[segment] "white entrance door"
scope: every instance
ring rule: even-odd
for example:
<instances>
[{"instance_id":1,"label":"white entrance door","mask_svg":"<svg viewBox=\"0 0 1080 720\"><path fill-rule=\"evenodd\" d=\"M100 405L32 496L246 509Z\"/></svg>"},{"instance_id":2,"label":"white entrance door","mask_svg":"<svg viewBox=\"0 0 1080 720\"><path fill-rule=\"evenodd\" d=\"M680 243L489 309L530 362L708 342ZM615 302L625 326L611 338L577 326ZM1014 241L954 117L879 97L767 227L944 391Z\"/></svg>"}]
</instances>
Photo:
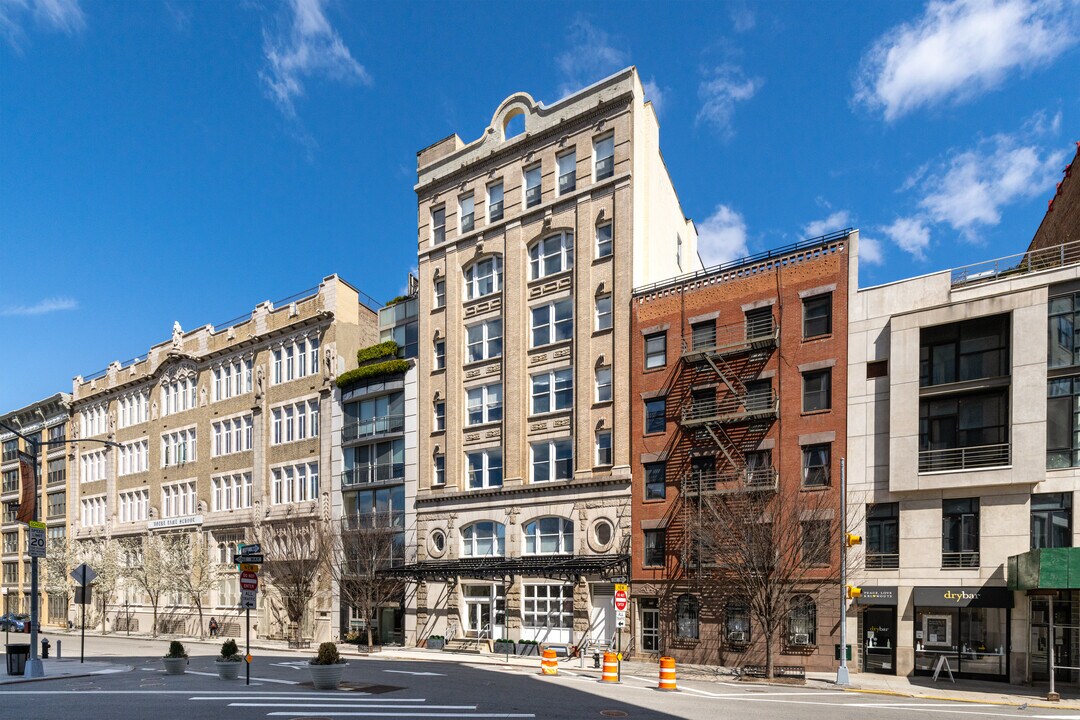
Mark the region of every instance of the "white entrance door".
<instances>
[{"instance_id":1,"label":"white entrance door","mask_svg":"<svg viewBox=\"0 0 1080 720\"><path fill-rule=\"evenodd\" d=\"M615 632L614 586L609 583L598 583L591 586L590 624L589 637L592 642L609 644Z\"/></svg>"},{"instance_id":2,"label":"white entrance door","mask_svg":"<svg viewBox=\"0 0 1080 720\"><path fill-rule=\"evenodd\" d=\"M484 584L480 585L467 585L463 587L465 611L465 628L467 637L481 637L494 640L504 636L505 620L505 588L499 584Z\"/></svg>"}]
</instances>

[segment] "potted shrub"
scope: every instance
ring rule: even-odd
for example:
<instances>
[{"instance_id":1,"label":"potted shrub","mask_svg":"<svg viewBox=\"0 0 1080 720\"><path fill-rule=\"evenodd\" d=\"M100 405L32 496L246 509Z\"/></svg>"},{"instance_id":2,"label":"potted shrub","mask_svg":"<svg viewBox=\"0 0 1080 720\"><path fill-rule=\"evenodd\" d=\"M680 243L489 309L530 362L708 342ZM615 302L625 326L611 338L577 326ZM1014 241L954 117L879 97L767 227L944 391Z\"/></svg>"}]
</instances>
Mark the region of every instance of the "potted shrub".
<instances>
[{"instance_id":1,"label":"potted shrub","mask_svg":"<svg viewBox=\"0 0 1080 720\"><path fill-rule=\"evenodd\" d=\"M539 646L537 641L533 640L520 640L517 644L517 654L520 656L532 656L539 655Z\"/></svg>"},{"instance_id":2,"label":"potted shrub","mask_svg":"<svg viewBox=\"0 0 1080 720\"><path fill-rule=\"evenodd\" d=\"M427 638L426 645L427 649L441 650L445 647L445 638L441 635L432 635Z\"/></svg>"},{"instance_id":3,"label":"potted shrub","mask_svg":"<svg viewBox=\"0 0 1080 720\"><path fill-rule=\"evenodd\" d=\"M514 655L516 650L515 641L507 638L502 638L495 640L493 648L494 653Z\"/></svg>"},{"instance_id":4,"label":"potted shrub","mask_svg":"<svg viewBox=\"0 0 1080 720\"><path fill-rule=\"evenodd\" d=\"M216 659L215 664L219 679L226 680L234 680L238 678L243 661L235 641L231 638L222 643L220 656Z\"/></svg>"},{"instance_id":5,"label":"potted shrub","mask_svg":"<svg viewBox=\"0 0 1080 720\"><path fill-rule=\"evenodd\" d=\"M348 663L340 657L336 644L332 642L325 642L320 644L317 656L311 659L308 666L314 687L318 689L335 689L339 686L343 672Z\"/></svg>"},{"instance_id":6,"label":"potted shrub","mask_svg":"<svg viewBox=\"0 0 1080 720\"><path fill-rule=\"evenodd\" d=\"M166 674L175 675L184 674L186 666L188 662L188 656L182 643L175 640L170 642L168 652L163 658L163 662Z\"/></svg>"}]
</instances>

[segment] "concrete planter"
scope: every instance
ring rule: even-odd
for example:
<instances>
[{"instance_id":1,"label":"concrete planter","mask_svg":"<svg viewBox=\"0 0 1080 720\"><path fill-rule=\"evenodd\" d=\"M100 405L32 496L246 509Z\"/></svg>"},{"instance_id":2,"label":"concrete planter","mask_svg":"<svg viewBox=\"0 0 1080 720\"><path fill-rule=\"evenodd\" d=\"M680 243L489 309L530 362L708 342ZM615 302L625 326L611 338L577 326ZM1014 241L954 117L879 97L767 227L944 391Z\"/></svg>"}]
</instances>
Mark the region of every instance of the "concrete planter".
<instances>
[{"instance_id":1,"label":"concrete planter","mask_svg":"<svg viewBox=\"0 0 1080 720\"><path fill-rule=\"evenodd\" d=\"M244 663L242 661L215 661L215 665L219 679L224 680L234 680L238 679L240 670Z\"/></svg>"},{"instance_id":2,"label":"concrete planter","mask_svg":"<svg viewBox=\"0 0 1080 720\"><path fill-rule=\"evenodd\" d=\"M322 689L329 690L336 689L340 684L343 672L348 663L343 662L331 665L318 665L309 663L308 667L312 680L315 689Z\"/></svg>"},{"instance_id":3,"label":"concrete planter","mask_svg":"<svg viewBox=\"0 0 1080 720\"><path fill-rule=\"evenodd\" d=\"M539 656L539 646L531 643L526 644L521 644L517 645L517 654L520 656Z\"/></svg>"},{"instance_id":4,"label":"concrete planter","mask_svg":"<svg viewBox=\"0 0 1080 720\"><path fill-rule=\"evenodd\" d=\"M516 655L516 642L507 642L495 641L493 645L493 653L498 654L503 654Z\"/></svg>"},{"instance_id":5,"label":"concrete planter","mask_svg":"<svg viewBox=\"0 0 1080 720\"><path fill-rule=\"evenodd\" d=\"M163 663L166 674L173 675L177 675L184 674L188 660L187 658L177 658L163 657Z\"/></svg>"},{"instance_id":6,"label":"concrete planter","mask_svg":"<svg viewBox=\"0 0 1080 720\"><path fill-rule=\"evenodd\" d=\"M428 638L426 641L426 647L429 649L438 650L442 650L445 645L445 640L442 638L435 639L433 638Z\"/></svg>"}]
</instances>

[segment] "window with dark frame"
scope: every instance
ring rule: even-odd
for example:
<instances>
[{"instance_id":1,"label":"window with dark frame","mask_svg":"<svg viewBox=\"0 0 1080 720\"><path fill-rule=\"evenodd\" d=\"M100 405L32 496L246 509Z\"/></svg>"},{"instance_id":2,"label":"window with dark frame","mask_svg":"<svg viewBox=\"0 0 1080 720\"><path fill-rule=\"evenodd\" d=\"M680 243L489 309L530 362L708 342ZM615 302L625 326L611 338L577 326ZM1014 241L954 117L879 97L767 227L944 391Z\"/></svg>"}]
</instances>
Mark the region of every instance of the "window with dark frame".
<instances>
[{"instance_id":1,"label":"window with dark frame","mask_svg":"<svg viewBox=\"0 0 1080 720\"><path fill-rule=\"evenodd\" d=\"M774 329L772 310L771 306L758 308L745 311L746 338L750 339L766 337L772 334Z\"/></svg>"},{"instance_id":2,"label":"window with dark frame","mask_svg":"<svg viewBox=\"0 0 1080 720\"><path fill-rule=\"evenodd\" d=\"M803 373L803 412L811 412L831 410L831 367L821 370L811 371Z\"/></svg>"},{"instance_id":3,"label":"window with dark frame","mask_svg":"<svg viewBox=\"0 0 1080 720\"><path fill-rule=\"evenodd\" d=\"M644 339L645 359L644 366L646 370L658 368L666 366L666 332L647 334Z\"/></svg>"},{"instance_id":4,"label":"window with dark frame","mask_svg":"<svg viewBox=\"0 0 1080 720\"><path fill-rule=\"evenodd\" d=\"M666 462L644 463L644 500L662 500L666 498Z\"/></svg>"},{"instance_id":5,"label":"window with dark frame","mask_svg":"<svg viewBox=\"0 0 1080 720\"><path fill-rule=\"evenodd\" d=\"M788 618L788 641L791 646L816 646L816 606L812 598L807 595L800 595L792 598Z\"/></svg>"},{"instance_id":6,"label":"window with dark frame","mask_svg":"<svg viewBox=\"0 0 1080 720\"><path fill-rule=\"evenodd\" d=\"M680 639L699 639L699 617L700 603L696 597L685 593L676 600L676 636Z\"/></svg>"},{"instance_id":7,"label":"window with dark frame","mask_svg":"<svg viewBox=\"0 0 1080 720\"><path fill-rule=\"evenodd\" d=\"M1004 314L931 327L922 328L920 332L920 387L927 387L958 382L1007 377L1010 373L1009 358L1009 344L1010 322L1009 315Z\"/></svg>"},{"instance_id":8,"label":"window with dark frame","mask_svg":"<svg viewBox=\"0 0 1080 720\"><path fill-rule=\"evenodd\" d=\"M873 503L866 506L866 569L895 569L899 567L899 503Z\"/></svg>"},{"instance_id":9,"label":"window with dark frame","mask_svg":"<svg viewBox=\"0 0 1080 720\"><path fill-rule=\"evenodd\" d=\"M803 299L803 340L832 334L832 293L821 294Z\"/></svg>"},{"instance_id":10,"label":"window with dark frame","mask_svg":"<svg viewBox=\"0 0 1080 720\"><path fill-rule=\"evenodd\" d=\"M717 338L716 324L716 320L709 320L691 324L691 348L695 350L710 349L715 347Z\"/></svg>"},{"instance_id":11,"label":"window with dark frame","mask_svg":"<svg viewBox=\"0 0 1080 720\"><path fill-rule=\"evenodd\" d=\"M661 529L643 530L643 567L663 567L665 563L665 530Z\"/></svg>"},{"instance_id":12,"label":"window with dark frame","mask_svg":"<svg viewBox=\"0 0 1080 720\"><path fill-rule=\"evenodd\" d=\"M966 498L962 499L944 500L942 504L942 568L973 568L979 566L980 534L979 520L980 506L979 498Z\"/></svg>"},{"instance_id":13,"label":"window with dark frame","mask_svg":"<svg viewBox=\"0 0 1080 720\"><path fill-rule=\"evenodd\" d=\"M747 644L751 641L750 626L750 615L748 605L742 601L737 601L726 604L725 609L725 637L728 644L741 645Z\"/></svg>"},{"instance_id":14,"label":"window with dark frame","mask_svg":"<svg viewBox=\"0 0 1080 720\"><path fill-rule=\"evenodd\" d=\"M803 446L803 487L824 487L830 485L831 475L830 471L831 465L831 443L823 443Z\"/></svg>"},{"instance_id":15,"label":"window with dark frame","mask_svg":"<svg viewBox=\"0 0 1080 720\"><path fill-rule=\"evenodd\" d=\"M645 416L644 430L645 434L662 433L666 431L666 397L659 397L644 400Z\"/></svg>"},{"instance_id":16,"label":"window with dark frame","mask_svg":"<svg viewBox=\"0 0 1080 720\"><path fill-rule=\"evenodd\" d=\"M1031 495L1030 545L1031 549L1048 548L1063 548L1072 547L1072 493L1042 493Z\"/></svg>"},{"instance_id":17,"label":"window with dark frame","mask_svg":"<svg viewBox=\"0 0 1080 720\"><path fill-rule=\"evenodd\" d=\"M801 522L801 555L804 564L817 566L828 565L830 557L832 544L831 539L831 520L808 520Z\"/></svg>"}]
</instances>

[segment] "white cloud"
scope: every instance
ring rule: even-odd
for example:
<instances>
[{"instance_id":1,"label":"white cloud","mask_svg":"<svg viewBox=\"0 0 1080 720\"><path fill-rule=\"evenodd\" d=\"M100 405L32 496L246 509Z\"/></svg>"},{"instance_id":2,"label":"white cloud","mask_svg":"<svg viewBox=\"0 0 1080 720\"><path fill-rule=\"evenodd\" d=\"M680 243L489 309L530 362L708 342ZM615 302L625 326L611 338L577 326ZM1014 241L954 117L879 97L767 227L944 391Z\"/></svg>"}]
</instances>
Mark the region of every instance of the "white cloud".
<instances>
[{"instance_id":1,"label":"white cloud","mask_svg":"<svg viewBox=\"0 0 1080 720\"><path fill-rule=\"evenodd\" d=\"M973 148L962 152L954 152L945 160L932 167L915 185L922 196L918 204L934 222L946 223L969 240L975 240L980 227L996 225L1001 221L1001 207L1053 188L1066 155L1063 151L1043 151L1035 144L1028 142L1031 138L1028 132L1022 131L1015 134L1000 134L979 143Z\"/></svg>"},{"instance_id":2,"label":"white cloud","mask_svg":"<svg viewBox=\"0 0 1080 720\"><path fill-rule=\"evenodd\" d=\"M10 306L0 310L0 315L5 316L35 316L60 311L77 309L78 305L77 301L71 298L63 297L55 297L44 299L33 305L27 306Z\"/></svg>"},{"instance_id":3,"label":"white cloud","mask_svg":"<svg viewBox=\"0 0 1080 720\"><path fill-rule=\"evenodd\" d=\"M917 20L890 29L877 40L863 57L855 85L855 99L875 110L881 109L886 120L893 120L923 106L930 106L950 99L961 101L999 86L1012 70L1026 70L1052 62L1076 41L1076 34L1080 27L1080 4L1073 0L933 0Z\"/></svg>"},{"instance_id":4,"label":"white cloud","mask_svg":"<svg viewBox=\"0 0 1080 720\"><path fill-rule=\"evenodd\" d=\"M839 210L832 213L827 217L823 219L813 221L804 226L803 231L804 237L809 238L817 237L833 231L840 230L847 228L850 224L851 217L849 212L845 210Z\"/></svg>"},{"instance_id":5,"label":"white cloud","mask_svg":"<svg viewBox=\"0 0 1080 720\"><path fill-rule=\"evenodd\" d=\"M0 36L4 36L13 47L18 48L25 34L23 27L28 15L32 15L35 22L40 26L50 30L59 31L71 35L84 29L85 25L85 17L78 0L0 0Z\"/></svg>"},{"instance_id":6,"label":"white cloud","mask_svg":"<svg viewBox=\"0 0 1080 720\"><path fill-rule=\"evenodd\" d=\"M731 63L724 63L709 70L705 79L700 83L698 92L702 105L695 120L708 123L726 139L734 135L731 122L736 103L750 99L763 84L763 79L747 78L740 67Z\"/></svg>"},{"instance_id":7,"label":"white cloud","mask_svg":"<svg viewBox=\"0 0 1080 720\"><path fill-rule=\"evenodd\" d=\"M596 27L583 15L579 15L572 21L568 31L568 48L556 57L556 65L563 78L558 89L560 97L565 97L629 65L627 53L613 46L606 31Z\"/></svg>"},{"instance_id":8,"label":"white cloud","mask_svg":"<svg viewBox=\"0 0 1080 720\"><path fill-rule=\"evenodd\" d=\"M731 7L730 14L734 30L739 33L744 33L753 29L756 25L756 17L753 11L748 5L736 4Z\"/></svg>"},{"instance_id":9,"label":"white cloud","mask_svg":"<svg viewBox=\"0 0 1080 720\"><path fill-rule=\"evenodd\" d=\"M698 225L698 254L704 266L709 267L743 257L749 254L747 244L747 228L742 215L727 205L720 204L708 218Z\"/></svg>"},{"instance_id":10,"label":"white cloud","mask_svg":"<svg viewBox=\"0 0 1080 720\"><path fill-rule=\"evenodd\" d=\"M929 247L930 232L922 218L914 216L897 218L891 225L880 228L897 246L917 259L926 260L925 250Z\"/></svg>"},{"instance_id":11,"label":"white cloud","mask_svg":"<svg viewBox=\"0 0 1080 720\"><path fill-rule=\"evenodd\" d=\"M665 99L665 91L656 83L654 78L644 81L643 85L645 100L652 103L655 113L659 116L662 112Z\"/></svg>"},{"instance_id":12,"label":"white cloud","mask_svg":"<svg viewBox=\"0 0 1080 720\"><path fill-rule=\"evenodd\" d=\"M860 236L858 250L860 262L870 265L881 265L884 261L884 253L882 245L879 240L864 236Z\"/></svg>"},{"instance_id":13,"label":"white cloud","mask_svg":"<svg viewBox=\"0 0 1080 720\"><path fill-rule=\"evenodd\" d=\"M274 36L265 30L263 48L267 65L259 74L266 86L267 94L287 117L296 118L294 100L304 94L303 79L313 77L324 77L329 79L370 84L372 80L365 68L353 58L348 48L330 24L323 10L326 0L289 0L291 15L288 31Z\"/></svg>"}]
</instances>

